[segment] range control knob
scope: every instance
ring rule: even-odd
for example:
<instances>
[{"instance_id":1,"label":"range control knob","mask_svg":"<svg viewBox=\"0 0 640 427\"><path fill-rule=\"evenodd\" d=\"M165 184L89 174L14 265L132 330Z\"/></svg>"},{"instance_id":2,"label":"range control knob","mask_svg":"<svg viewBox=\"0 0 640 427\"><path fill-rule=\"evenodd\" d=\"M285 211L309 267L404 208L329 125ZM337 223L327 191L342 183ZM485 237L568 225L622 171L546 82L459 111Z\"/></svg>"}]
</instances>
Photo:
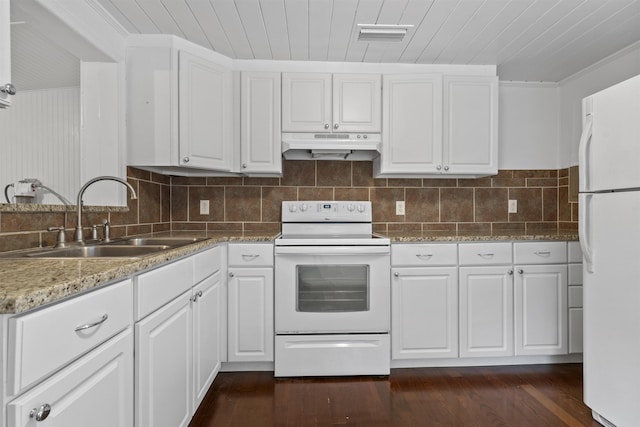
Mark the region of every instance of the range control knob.
<instances>
[{"instance_id":1,"label":"range control knob","mask_svg":"<svg viewBox=\"0 0 640 427\"><path fill-rule=\"evenodd\" d=\"M347 209L349 212L353 212L356 208L355 204L351 204L353 203L347 205Z\"/></svg>"},{"instance_id":2,"label":"range control knob","mask_svg":"<svg viewBox=\"0 0 640 427\"><path fill-rule=\"evenodd\" d=\"M297 210L297 206L292 204L293 205L289 205L289 212L296 212Z\"/></svg>"},{"instance_id":3,"label":"range control knob","mask_svg":"<svg viewBox=\"0 0 640 427\"><path fill-rule=\"evenodd\" d=\"M302 203L300 206L300 210L303 212L304 212L308 209L308 205L306 203Z\"/></svg>"},{"instance_id":4,"label":"range control knob","mask_svg":"<svg viewBox=\"0 0 640 427\"><path fill-rule=\"evenodd\" d=\"M358 212L362 213L365 212L366 208L365 205L360 204L357 208Z\"/></svg>"}]
</instances>

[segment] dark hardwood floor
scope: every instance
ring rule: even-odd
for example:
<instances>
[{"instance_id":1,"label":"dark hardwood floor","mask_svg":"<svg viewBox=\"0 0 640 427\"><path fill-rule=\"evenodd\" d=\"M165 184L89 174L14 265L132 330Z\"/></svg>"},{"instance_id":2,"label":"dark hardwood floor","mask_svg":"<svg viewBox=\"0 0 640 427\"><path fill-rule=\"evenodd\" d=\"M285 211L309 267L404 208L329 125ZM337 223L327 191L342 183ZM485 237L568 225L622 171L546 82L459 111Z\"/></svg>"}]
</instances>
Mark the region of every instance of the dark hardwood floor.
<instances>
[{"instance_id":1,"label":"dark hardwood floor","mask_svg":"<svg viewBox=\"0 0 640 427\"><path fill-rule=\"evenodd\" d=\"M335 426L346 425L369 426L533 426L600 426L591 417L590 411L582 401L582 364L577 364L491 367L393 369L389 377L350 377L273 379L273 372L220 373L192 421L189 427L256 426Z\"/></svg>"}]
</instances>

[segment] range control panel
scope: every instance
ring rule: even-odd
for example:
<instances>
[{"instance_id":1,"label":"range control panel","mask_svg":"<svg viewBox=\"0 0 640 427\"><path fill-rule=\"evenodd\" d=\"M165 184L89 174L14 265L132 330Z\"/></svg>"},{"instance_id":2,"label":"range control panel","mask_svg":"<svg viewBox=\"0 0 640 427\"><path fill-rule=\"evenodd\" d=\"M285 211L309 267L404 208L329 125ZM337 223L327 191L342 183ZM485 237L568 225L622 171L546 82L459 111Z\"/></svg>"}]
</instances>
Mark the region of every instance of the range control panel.
<instances>
[{"instance_id":1,"label":"range control panel","mask_svg":"<svg viewBox=\"0 0 640 427\"><path fill-rule=\"evenodd\" d=\"M372 222L371 206L371 202L366 201L285 201L282 204L282 222Z\"/></svg>"}]
</instances>

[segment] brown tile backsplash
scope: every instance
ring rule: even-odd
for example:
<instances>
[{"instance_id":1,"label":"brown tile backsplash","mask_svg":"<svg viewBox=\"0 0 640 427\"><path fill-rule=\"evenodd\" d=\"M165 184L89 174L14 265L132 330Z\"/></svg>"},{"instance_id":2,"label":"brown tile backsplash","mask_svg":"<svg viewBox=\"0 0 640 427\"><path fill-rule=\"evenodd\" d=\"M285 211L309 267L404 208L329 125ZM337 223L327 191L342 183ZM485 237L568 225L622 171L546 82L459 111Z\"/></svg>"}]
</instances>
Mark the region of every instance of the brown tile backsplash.
<instances>
[{"instance_id":1,"label":"brown tile backsplash","mask_svg":"<svg viewBox=\"0 0 640 427\"><path fill-rule=\"evenodd\" d=\"M577 230L578 202L570 201L568 176L576 174L577 167L558 170L500 170L496 176L469 180L446 178L424 179L372 178L372 162L326 161L283 161L284 175L280 178L217 177L169 177L131 167L127 169L128 180L138 192L139 200L128 200L129 212L83 213L85 225L100 224L104 218L111 222L113 237L170 230L194 230L225 233L260 232L274 234L280 231L280 205L283 200L372 200L375 232L426 236L518 235ZM47 213L1 212L0 217L0 251L4 251L53 244L56 234L46 231L46 227L66 224L68 239L72 238L76 217L74 213ZM199 215L199 200L210 200L209 215ZM518 200L518 213L509 214L507 208L508 199ZM396 215L396 201L406 201L406 215Z\"/></svg>"}]
</instances>

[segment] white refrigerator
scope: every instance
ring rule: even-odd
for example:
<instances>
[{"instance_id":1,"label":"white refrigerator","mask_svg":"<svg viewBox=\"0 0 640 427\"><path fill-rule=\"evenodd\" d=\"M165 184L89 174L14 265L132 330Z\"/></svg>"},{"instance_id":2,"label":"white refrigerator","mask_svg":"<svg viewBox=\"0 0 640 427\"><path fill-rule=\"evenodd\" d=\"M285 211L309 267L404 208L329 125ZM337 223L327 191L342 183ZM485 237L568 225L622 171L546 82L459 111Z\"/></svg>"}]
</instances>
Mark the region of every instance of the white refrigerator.
<instances>
[{"instance_id":1,"label":"white refrigerator","mask_svg":"<svg viewBox=\"0 0 640 427\"><path fill-rule=\"evenodd\" d=\"M583 100L583 130L579 152L580 189L579 204L579 235L584 258L583 284L584 304L584 401L591 408L594 419L606 426L640 426L640 75L597 93Z\"/></svg>"}]
</instances>

